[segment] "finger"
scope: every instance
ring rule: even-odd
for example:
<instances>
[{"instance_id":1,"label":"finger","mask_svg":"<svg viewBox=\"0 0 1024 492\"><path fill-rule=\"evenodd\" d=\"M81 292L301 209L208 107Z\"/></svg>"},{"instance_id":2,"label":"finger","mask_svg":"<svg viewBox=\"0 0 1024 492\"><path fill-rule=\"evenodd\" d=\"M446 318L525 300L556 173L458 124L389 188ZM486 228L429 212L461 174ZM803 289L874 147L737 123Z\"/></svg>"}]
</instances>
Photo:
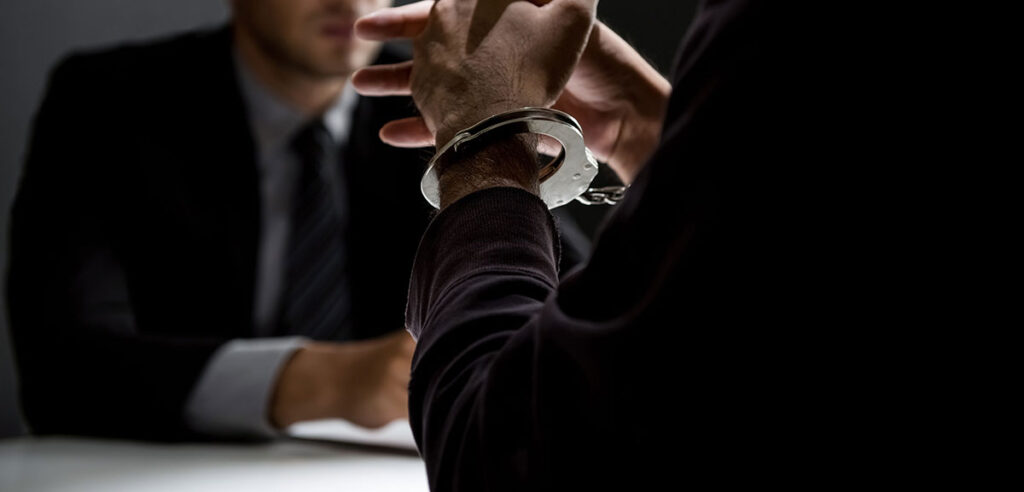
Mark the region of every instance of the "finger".
<instances>
[{"instance_id":1,"label":"finger","mask_svg":"<svg viewBox=\"0 0 1024 492\"><path fill-rule=\"evenodd\" d=\"M596 19L597 0L551 0L538 8L539 21L545 23L557 37L565 38L563 42L573 41L565 46L575 49L572 45L583 35L590 31ZM564 46L560 42L559 46Z\"/></svg>"},{"instance_id":2,"label":"finger","mask_svg":"<svg viewBox=\"0 0 1024 492\"><path fill-rule=\"evenodd\" d=\"M399 390L403 391L407 391L411 378L411 369L401 373L395 373L390 375L388 380L391 382L391 386Z\"/></svg>"},{"instance_id":3,"label":"finger","mask_svg":"<svg viewBox=\"0 0 1024 492\"><path fill-rule=\"evenodd\" d=\"M402 354L411 359L415 352L416 347L416 343L414 339L410 335L407 342L403 343L402 348Z\"/></svg>"},{"instance_id":4,"label":"finger","mask_svg":"<svg viewBox=\"0 0 1024 492\"><path fill-rule=\"evenodd\" d=\"M413 38L419 35L425 27L434 2L433 0L424 0L415 3L403 6L383 9L358 19L355 24L355 35L363 39L374 41L383 41L404 38Z\"/></svg>"},{"instance_id":5,"label":"finger","mask_svg":"<svg viewBox=\"0 0 1024 492\"><path fill-rule=\"evenodd\" d=\"M360 94L366 96L406 96L411 94L410 87L410 79L414 62L410 60L402 63L370 66L356 71L352 80L353 87Z\"/></svg>"},{"instance_id":6,"label":"finger","mask_svg":"<svg viewBox=\"0 0 1024 492\"><path fill-rule=\"evenodd\" d=\"M391 335L392 339L397 346L397 354L404 357L406 361L410 360L415 350L415 341L409 333L403 329L398 331Z\"/></svg>"},{"instance_id":7,"label":"finger","mask_svg":"<svg viewBox=\"0 0 1024 492\"><path fill-rule=\"evenodd\" d=\"M538 135L537 144L536 148L537 152L546 156L554 157L559 155L562 150L561 144L556 140L545 135Z\"/></svg>"},{"instance_id":8,"label":"finger","mask_svg":"<svg viewBox=\"0 0 1024 492\"><path fill-rule=\"evenodd\" d=\"M396 398L399 403L400 407L407 410L408 404L408 387L400 388L396 393Z\"/></svg>"},{"instance_id":9,"label":"finger","mask_svg":"<svg viewBox=\"0 0 1024 492\"><path fill-rule=\"evenodd\" d=\"M534 4L541 5L549 5L556 8L564 8L562 7L577 8L591 12L596 12L598 0L531 0Z\"/></svg>"},{"instance_id":10,"label":"finger","mask_svg":"<svg viewBox=\"0 0 1024 492\"><path fill-rule=\"evenodd\" d=\"M381 128L379 135L382 141L393 146L403 148L416 148L434 146L434 137L422 117L412 117L389 122Z\"/></svg>"},{"instance_id":11,"label":"finger","mask_svg":"<svg viewBox=\"0 0 1024 492\"><path fill-rule=\"evenodd\" d=\"M402 329L383 337L393 350L394 355L398 365L398 371L408 373L411 365L411 360L415 350L415 342L411 335L406 330Z\"/></svg>"},{"instance_id":12,"label":"finger","mask_svg":"<svg viewBox=\"0 0 1024 492\"><path fill-rule=\"evenodd\" d=\"M394 386L401 388L407 388L411 378L411 364L408 363L404 364L395 364L393 370L389 373L388 378Z\"/></svg>"},{"instance_id":13,"label":"finger","mask_svg":"<svg viewBox=\"0 0 1024 492\"><path fill-rule=\"evenodd\" d=\"M389 417L391 421L399 419L409 419L408 410L408 389L404 389L392 395L393 411Z\"/></svg>"},{"instance_id":14,"label":"finger","mask_svg":"<svg viewBox=\"0 0 1024 492\"><path fill-rule=\"evenodd\" d=\"M411 335L404 329L399 329L388 333L380 338L387 340L392 343L399 345L403 345L412 341Z\"/></svg>"},{"instance_id":15,"label":"finger","mask_svg":"<svg viewBox=\"0 0 1024 492\"><path fill-rule=\"evenodd\" d=\"M381 340L386 342L395 344L400 343L404 340L410 336L406 330L402 329L398 329L387 333L377 338L377 340Z\"/></svg>"}]
</instances>

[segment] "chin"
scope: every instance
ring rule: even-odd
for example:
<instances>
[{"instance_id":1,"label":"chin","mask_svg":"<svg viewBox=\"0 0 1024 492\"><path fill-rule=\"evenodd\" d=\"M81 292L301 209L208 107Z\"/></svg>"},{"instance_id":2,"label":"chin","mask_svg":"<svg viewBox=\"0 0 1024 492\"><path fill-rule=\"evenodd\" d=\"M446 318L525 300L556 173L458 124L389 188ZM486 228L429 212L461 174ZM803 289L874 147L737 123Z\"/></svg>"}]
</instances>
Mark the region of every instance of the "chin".
<instances>
[{"instance_id":1,"label":"chin","mask_svg":"<svg viewBox=\"0 0 1024 492\"><path fill-rule=\"evenodd\" d=\"M347 76L360 67L356 66L350 56L347 55L343 57L336 56L322 57L318 57L314 59L307 59L306 65L309 70L323 77L332 77Z\"/></svg>"},{"instance_id":2,"label":"chin","mask_svg":"<svg viewBox=\"0 0 1024 492\"><path fill-rule=\"evenodd\" d=\"M338 44L329 47L316 50L311 53L313 56L306 57L306 66L313 71L322 76L329 77L346 76L350 75L356 70L372 63L378 52L379 45L367 46L345 43L344 45Z\"/></svg>"}]
</instances>

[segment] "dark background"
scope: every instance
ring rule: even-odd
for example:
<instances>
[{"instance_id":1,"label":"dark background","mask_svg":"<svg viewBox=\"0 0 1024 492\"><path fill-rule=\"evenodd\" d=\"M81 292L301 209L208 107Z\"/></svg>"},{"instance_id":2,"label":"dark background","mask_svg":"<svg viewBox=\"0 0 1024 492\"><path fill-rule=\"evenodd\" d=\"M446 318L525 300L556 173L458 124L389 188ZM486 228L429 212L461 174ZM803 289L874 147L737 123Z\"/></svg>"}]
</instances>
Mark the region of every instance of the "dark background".
<instances>
[{"instance_id":1,"label":"dark background","mask_svg":"<svg viewBox=\"0 0 1024 492\"><path fill-rule=\"evenodd\" d=\"M0 110L0 223L0 262L6 269L7 257L9 212L21 167L30 124L43 92L49 70L60 57L68 52L157 36L194 28L217 25L227 20L226 0L4 0L0 5ZM629 41L663 73L669 69L673 55L692 17L697 0L600 0L599 17ZM17 406L16 380L8 336L5 300L0 300L0 410L0 438L24 432ZM606 209L584 210L579 206L573 206L585 228L593 231Z\"/></svg>"}]
</instances>

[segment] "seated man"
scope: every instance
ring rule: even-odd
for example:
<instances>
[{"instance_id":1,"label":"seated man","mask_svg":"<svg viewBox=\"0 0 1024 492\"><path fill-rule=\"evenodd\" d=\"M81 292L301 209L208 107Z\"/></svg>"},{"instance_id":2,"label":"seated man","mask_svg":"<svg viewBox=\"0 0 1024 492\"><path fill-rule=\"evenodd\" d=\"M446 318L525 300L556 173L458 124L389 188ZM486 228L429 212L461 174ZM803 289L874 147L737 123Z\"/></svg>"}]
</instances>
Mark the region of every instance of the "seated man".
<instances>
[{"instance_id":1,"label":"seated man","mask_svg":"<svg viewBox=\"0 0 1024 492\"><path fill-rule=\"evenodd\" d=\"M805 481L863 479L903 465L903 457L878 447L892 438L878 431L894 402L871 397L879 381L866 373L883 359L859 341L866 327L856 316L879 315L849 268L864 256L831 233L855 223L838 214L841 205L863 192L831 157L842 147L828 147L824 135L855 135L837 127L849 116L814 112L836 98L814 98L808 73L820 69L803 45L822 41L797 35L816 18L799 15L789 2L734 0L704 1L681 51L670 85L603 24L594 25L595 0L441 0L381 12L357 22L357 33L366 38L416 37L413 63L362 69L353 80L363 94L411 92L423 118L388 123L381 135L393 144L445 143L478 122L523 107L560 107L578 118L593 152L633 185L604 227L587 264L558 282L558 236L545 203L537 197L539 177L530 139L495 133L438 160L441 209L423 237L414 267L406 323L417 340L410 391L410 420L434 490L662 490L690 485Z\"/></svg>"},{"instance_id":2,"label":"seated man","mask_svg":"<svg viewBox=\"0 0 1024 492\"><path fill-rule=\"evenodd\" d=\"M370 428L407 415L407 383L413 341L402 329L409 270L430 210L418 193L421 153L385 146L376 136L383 123L412 113L409 98L369 99L358 97L347 84L353 71L372 62L400 62L398 53L352 37L354 19L388 5L390 1L234 0L230 27L67 58L56 69L36 121L23 178L13 210L8 291L12 332L21 378L24 412L34 432L178 439L204 436L271 437L296 420L342 418Z\"/></svg>"}]
</instances>

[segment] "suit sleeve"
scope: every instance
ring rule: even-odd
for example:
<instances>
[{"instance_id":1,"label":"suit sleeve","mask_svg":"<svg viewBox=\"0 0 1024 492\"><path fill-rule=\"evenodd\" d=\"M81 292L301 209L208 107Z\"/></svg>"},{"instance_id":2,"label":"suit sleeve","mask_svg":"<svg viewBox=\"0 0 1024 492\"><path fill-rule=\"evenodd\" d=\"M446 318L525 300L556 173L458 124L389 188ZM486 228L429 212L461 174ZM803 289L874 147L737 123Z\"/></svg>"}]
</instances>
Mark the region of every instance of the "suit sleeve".
<instances>
[{"instance_id":1,"label":"suit sleeve","mask_svg":"<svg viewBox=\"0 0 1024 492\"><path fill-rule=\"evenodd\" d=\"M104 125L105 88L88 82L96 70L73 57L60 64L51 77L50 85L34 125L26 164L13 208L7 290L12 336L16 351L25 416L34 432L122 436L158 439L177 439L192 435L182 418L185 401L209 358L226 340L211 338L186 338L142 333L135 324L131 298L120 263L115 234L117 205L110 198L117 195L117 173L105 159L116 139Z\"/></svg>"}]
</instances>

